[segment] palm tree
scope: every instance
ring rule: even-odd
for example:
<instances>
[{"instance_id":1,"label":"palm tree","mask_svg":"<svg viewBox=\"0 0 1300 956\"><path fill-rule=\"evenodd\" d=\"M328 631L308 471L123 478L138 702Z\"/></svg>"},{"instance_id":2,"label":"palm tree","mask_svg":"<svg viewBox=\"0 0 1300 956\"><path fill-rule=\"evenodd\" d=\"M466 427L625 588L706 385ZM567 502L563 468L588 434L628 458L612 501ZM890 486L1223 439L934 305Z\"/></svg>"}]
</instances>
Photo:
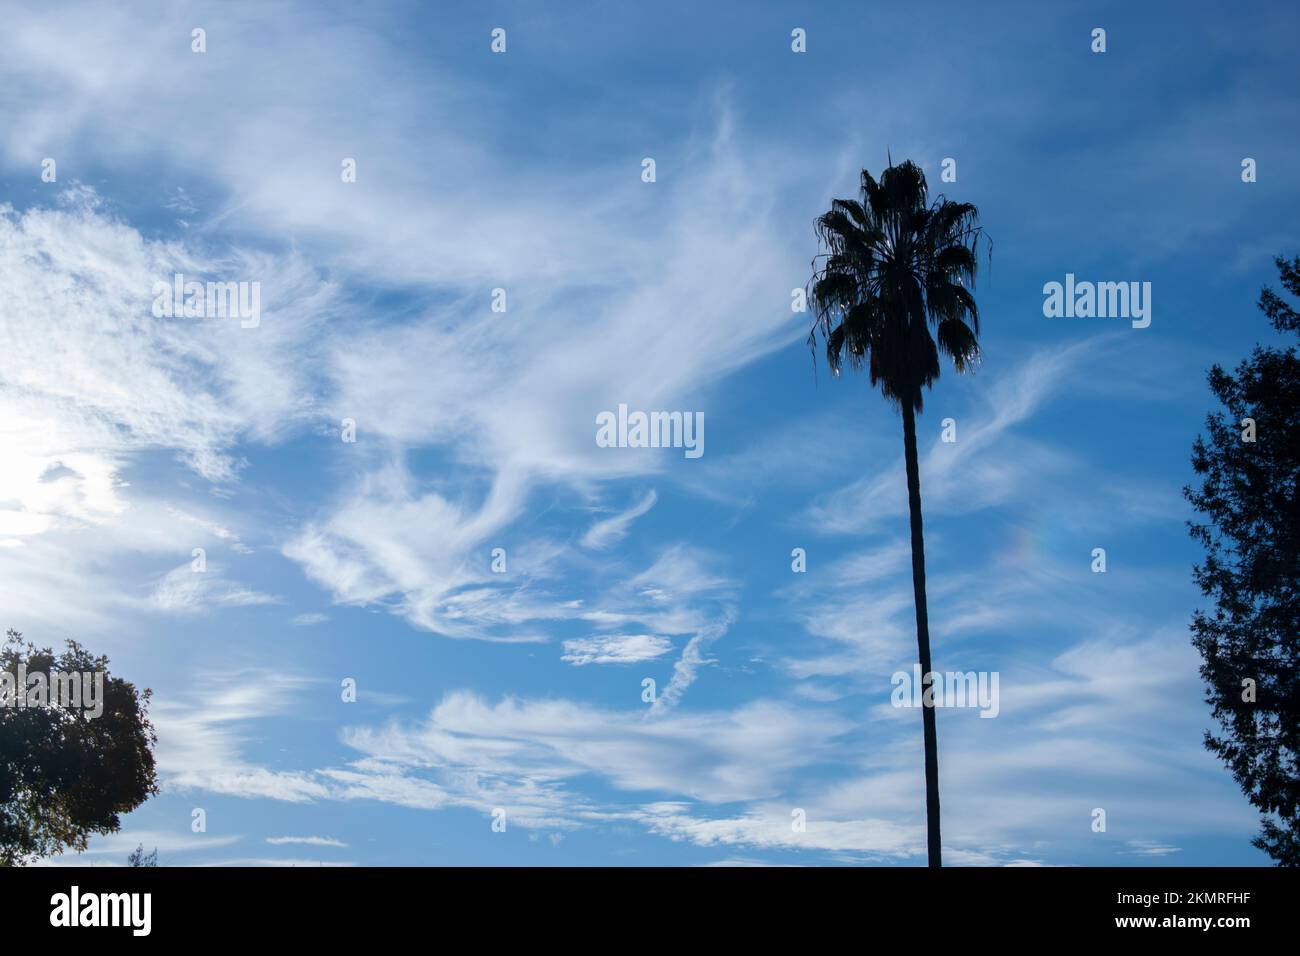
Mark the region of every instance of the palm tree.
<instances>
[{"instance_id":1,"label":"palm tree","mask_svg":"<svg viewBox=\"0 0 1300 956\"><path fill-rule=\"evenodd\" d=\"M856 371L866 364L871 381L902 414L910 520L913 582L919 660L924 683L930 683L931 665L915 415L922 410L923 392L940 376L940 352L948 356L959 373L978 359L979 314L973 294L980 231L977 207L939 196L931 203L924 172L909 160L896 166L891 163L877 182L866 169L861 172L861 200L836 199L815 226L825 252L813 259L812 299L816 320L808 344L815 349L820 330L832 374L838 375L845 362ZM941 866L941 851L936 722L933 706L922 706L929 866Z\"/></svg>"}]
</instances>

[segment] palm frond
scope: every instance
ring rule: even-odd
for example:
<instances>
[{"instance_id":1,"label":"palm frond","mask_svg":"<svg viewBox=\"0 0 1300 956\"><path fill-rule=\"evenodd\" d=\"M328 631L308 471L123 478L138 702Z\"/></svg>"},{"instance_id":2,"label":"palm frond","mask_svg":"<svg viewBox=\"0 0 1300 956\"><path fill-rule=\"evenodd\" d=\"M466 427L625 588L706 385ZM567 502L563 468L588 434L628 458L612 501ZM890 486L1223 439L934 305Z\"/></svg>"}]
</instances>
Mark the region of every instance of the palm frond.
<instances>
[{"instance_id":1,"label":"palm frond","mask_svg":"<svg viewBox=\"0 0 1300 956\"><path fill-rule=\"evenodd\" d=\"M876 180L867 169L861 170L859 199L833 199L829 210L816 220L816 233L825 252L814 259L810 295L815 317L809 343L824 339L827 364L836 375L845 366L866 367L871 381L889 399L921 408L923 390L931 386L940 374L939 354L947 355L959 373L968 370L978 359L980 318L973 292L978 268L978 245L985 239L976 206L940 195L931 200L924 172L913 162L891 163Z\"/></svg>"}]
</instances>

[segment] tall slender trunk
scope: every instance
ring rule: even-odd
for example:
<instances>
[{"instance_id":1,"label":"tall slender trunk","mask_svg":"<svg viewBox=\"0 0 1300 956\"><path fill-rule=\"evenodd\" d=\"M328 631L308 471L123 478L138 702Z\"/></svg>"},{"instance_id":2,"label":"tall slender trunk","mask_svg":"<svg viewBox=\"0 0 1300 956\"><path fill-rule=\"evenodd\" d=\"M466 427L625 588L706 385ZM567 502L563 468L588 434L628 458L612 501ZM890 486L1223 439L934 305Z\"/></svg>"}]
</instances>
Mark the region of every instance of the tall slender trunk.
<instances>
[{"instance_id":1,"label":"tall slender trunk","mask_svg":"<svg viewBox=\"0 0 1300 956\"><path fill-rule=\"evenodd\" d=\"M925 564L919 474L914 410L911 400L904 400L902 406L911 536L912 566L918 650L923 686L929 681L931 662L925 580ZM940 810L938 776L936 717L934 707L922 705L924 744L928 862L931 867L941 867Z\"/></svg>"}]
</instances>

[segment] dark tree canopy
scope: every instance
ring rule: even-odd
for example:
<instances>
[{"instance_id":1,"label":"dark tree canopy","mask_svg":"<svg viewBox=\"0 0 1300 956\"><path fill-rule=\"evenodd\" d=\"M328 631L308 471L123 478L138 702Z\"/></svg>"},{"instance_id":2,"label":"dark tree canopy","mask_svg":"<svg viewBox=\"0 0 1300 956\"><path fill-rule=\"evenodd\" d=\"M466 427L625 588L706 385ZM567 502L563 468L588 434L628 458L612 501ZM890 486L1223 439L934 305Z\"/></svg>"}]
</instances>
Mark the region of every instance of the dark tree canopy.
<instances>
[{"instance_id":1,"label":"dark tree canopy","mask_svg":"<svg viewBox=\"0 0 1300 956\"><path fill-rule=\"evenodd\" d=\"M60 655L21 641L21 635L11 629L0 649L0 670L17 676L24 667L26 673L103 673L102 712L97 716L78 708L0 706L0 866L14 865L70 848L84 850L89 834L114 832L120 828L120 815L134 809L157 790L153 749L157 737L146 713L150 693L108 673L108 658L94 656L73 640Z\"/></svg>"},{"instance_id":2,"label":"dark tree canopy","mask_svg":"<svg viewBox=\"0 0 1300 956\"><path fill-rule=\"evenodd\" d=\"M922 410L922 391L940 376L940 355L946 355L959 373L978 361L979 311L973 294L978 246L983 235L975 206L938 197L931 201L924 172L910 160L886 168L878 181L865 169L860 174L860 199L834 199L830 210L817 220L817 233L826 252L815 259L811 293L817 319L808 342L814 347L819 330L825 341L827 364L836 375L846 362L854 369L866 366L871 382L890 400Z\"/></svg>"},{"instance_id":3,"label":"dark tree canopy","mask_svg":"<svg viewBox=\"0 0 1300 956\"><path fill-rule=\"evenodd\" d=\"M1191 460L1201 484L1184 492L1206 523L1190 523L1191 535L1205 546L1205 561L1193 571L1198 586L1217 605L1212 613L1197 611L1192 622L1193 642L1203 657L1201 673L1208 685L1207 698L1223 733L1206 735L1206 746L1226 763L1252 804L1263 814L1262 829L1253 843L1283 866L1300 866L1300 668L1300 358L1294 348L1259 347L1230 374L1216 364L1208 374L1211 390L1227 410L1207 417L1208 436L1196 439ZM1277 293L1265 288L1258 304L1279 332L1300 332L1300 315ZM1300 298L1300 259L1276 259L1284 289Z\"/></svg>"}]
</instances>

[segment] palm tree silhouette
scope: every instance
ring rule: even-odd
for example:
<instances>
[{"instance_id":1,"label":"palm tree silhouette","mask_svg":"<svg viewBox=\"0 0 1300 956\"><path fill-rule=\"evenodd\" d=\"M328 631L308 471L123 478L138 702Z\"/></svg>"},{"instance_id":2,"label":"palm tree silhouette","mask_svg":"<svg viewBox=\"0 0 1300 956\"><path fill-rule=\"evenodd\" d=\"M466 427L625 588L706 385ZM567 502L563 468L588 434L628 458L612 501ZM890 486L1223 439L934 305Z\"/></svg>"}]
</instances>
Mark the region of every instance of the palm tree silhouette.
<instances>
[{"instance_id":1,"label":"palm tree silhouette","mask_svg":"<svg viewBox=\"0 0 1300 956\"><path fill-rule=\"evenodd\" d=\"M951 202L941 195L931 203L923 171L909 160L894 166L891 162L877 182L866 169L861 172L861 200L836 199L815 226L825 252L814 258L811 298L816 318L808 343L815 350L819 330L825 343L827 364L837 376L845 363L856 370L866 365L871 381L902 413L910 520L913 582L919 660L924 683L928 683L931 666L915 415L922 410L923 393L939 376L941 351L960 373L978 359L979 314L973 294L979 240L978 211L972 204ZM933 707L922 706L929 866L941 866L940 814L936 724Z\"/></svg>"}]
</instances>

